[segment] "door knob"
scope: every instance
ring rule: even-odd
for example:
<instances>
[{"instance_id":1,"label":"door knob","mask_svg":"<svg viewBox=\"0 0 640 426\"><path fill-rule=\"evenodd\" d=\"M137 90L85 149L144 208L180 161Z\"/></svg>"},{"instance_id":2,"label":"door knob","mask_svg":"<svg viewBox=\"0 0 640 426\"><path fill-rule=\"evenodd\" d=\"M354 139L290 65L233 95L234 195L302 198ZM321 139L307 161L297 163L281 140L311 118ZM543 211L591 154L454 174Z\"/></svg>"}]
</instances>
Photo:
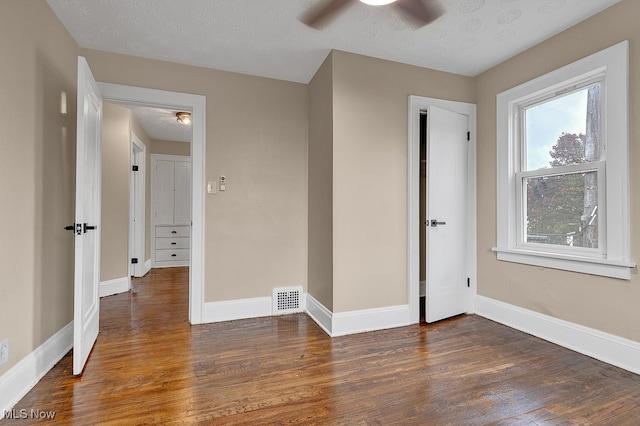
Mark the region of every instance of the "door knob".
<instances>
[{"instance_id":1,"label":"door knob","mask_svg":"<svg viewBox=\"0 0 640 426\"><path fill-rule=\"evenodd\" d=\"M441 222L436 219L431 219L430 224L431 227L437 227L439 225L444 225L447 223L443 221Z\"/></svg>"},{"instance_id":2,"label":"door knob","mask_svg":"<svg viewBox=\"0 0 640 426\"><path fill-rule=\"evenodd\" d=\"M69 230L74 231L75 234L80 235L82 234L82 225L78 223L79 224L75 224L74 222L74 224L67 226L64 227L65 230Z\"/></svg>"}]
</instances>

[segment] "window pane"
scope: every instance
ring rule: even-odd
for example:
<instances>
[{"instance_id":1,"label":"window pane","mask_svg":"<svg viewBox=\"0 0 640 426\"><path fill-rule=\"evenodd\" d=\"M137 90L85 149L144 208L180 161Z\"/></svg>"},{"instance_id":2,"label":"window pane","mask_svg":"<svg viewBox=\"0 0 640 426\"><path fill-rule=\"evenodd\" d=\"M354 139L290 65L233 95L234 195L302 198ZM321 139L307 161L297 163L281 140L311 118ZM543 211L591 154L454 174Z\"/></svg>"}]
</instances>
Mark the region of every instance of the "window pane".
<instances>
[{"instance_id":1,"label":"window pane","mask_svg":"<svg viewBox=\"0 0 640 426\"><path fill-rule=\"evenodd\" d=\"M526 188L526 242L579 247L598 248L598 216L597 171L575 173L523 179L523 188Z\"/></svg>"},{"instance_id":2,"label":"window pane","mask_svg":"<svg viewBox=\"0 0 640 426\"><path fill-rule=\"evenodd\" d=\"M601 132L600 83L594 85L572 93L555 97L548 101L526 108L524 112L525 146L524 170L532 170L600 160L601 147L602 143Z\"/></svg>"}]
</instances>

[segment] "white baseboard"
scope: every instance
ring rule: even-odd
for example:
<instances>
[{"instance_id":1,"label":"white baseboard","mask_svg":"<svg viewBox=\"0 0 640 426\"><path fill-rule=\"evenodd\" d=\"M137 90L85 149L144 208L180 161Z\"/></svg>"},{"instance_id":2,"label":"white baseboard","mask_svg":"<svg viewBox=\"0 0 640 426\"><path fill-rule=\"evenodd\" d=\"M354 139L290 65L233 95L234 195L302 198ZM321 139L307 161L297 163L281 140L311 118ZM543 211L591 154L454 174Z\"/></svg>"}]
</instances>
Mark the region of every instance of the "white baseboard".
<instances>
[{"instance_id":1,"label":"white baseboard","mask_svg":"<svg viewBox=\"0 0 640 426\"><path fill-rule=\"evenodd\" d=\"M144 268L143 275L145 275L150 271L152 266L151 259L149 259L144 262Z\"/></svg>"},{"instance_id":2,"label":"white baseboard","mask_svg":"<svg viewBox=\"0 0 640 426\"><path fill-rule=\"evenodd\" d=\"M477 296L475 307L476 314L575 351L640 375L640 343L594 329L583 326L482 296Z\"/></svg>"},{"instance_id":3,"label":"white baseboard","mask_svg":"<svg viewBox=\"0 0 640 426\"><path fill-rule=\"evenodd\" d=\"M99 296L103 297L126 292L131 288L130 277L124 277L101 282L99 289Z\"/></svg>"},{"instance_id":4,"label":"white baseboard","mask_svg":"<svg viewBox=\"0 0 640 426\"><path fill-rule=\"evenodd\" d=\"M330 337L332 334L332 313L323 305L319 301L309 294L306 294L306 302L305 311Z\"/></svg>"},{"instance_id":5,"label":"white baseboard","mask_svg":"<svg viewBox=\"0 0 640 426\"><path fill-rule=\"evenodd\" d=\"M50 369L66 355L73 345L73 320L6 372L0 378L0 413L6 412L12 409L38 382Z\"/></svg>"},{"instance_id":6,"label":"white baseboard","mask_svg":"<svg viewBox=\"0 0 640 426\"><path fill-rule=\"evenodd\" d=\"M386 307L337 313L333 313L332 320L332 337L358 333L406 326L411 324L411 310L409 305L399 305Z\"/></svg>"},{"instance_id":7,"label":"white baseboard","mask_svg":"<svg viewBox=\"0 0 640 426\"><path fill-rule=\"evenodd\" d=\"M177 267L181 267L190 266L190 261L188 260L182 260L178 261L157 261L153 266L153 268L164 268Z\"/></svg>"},{"instance_id":8,"label":"white baseboard","mask_svg":"<svg viewBox=\"0 0 640 426\"><path fill-rule=\"evenodd\" d=\"M217 302L208 302L203 305L203 315L202 322L207 323L260 317L272 315L272 297L261 297L259 298L253 298L241 299Z\"/></svg>"},{"instance_id":9,"label":"white baseboard","mask_svg":"<svg viewBox=\"0 0 640 426\"><path fill-rule=\"evenodd\" d=\"M334 337L365 332L406 326L411 324L410 316L410 305L402 305L338 313L333 313L325 307L311 295L306 294L306 307L305 311L329 336Z\"/></svg>"}]
</instances>

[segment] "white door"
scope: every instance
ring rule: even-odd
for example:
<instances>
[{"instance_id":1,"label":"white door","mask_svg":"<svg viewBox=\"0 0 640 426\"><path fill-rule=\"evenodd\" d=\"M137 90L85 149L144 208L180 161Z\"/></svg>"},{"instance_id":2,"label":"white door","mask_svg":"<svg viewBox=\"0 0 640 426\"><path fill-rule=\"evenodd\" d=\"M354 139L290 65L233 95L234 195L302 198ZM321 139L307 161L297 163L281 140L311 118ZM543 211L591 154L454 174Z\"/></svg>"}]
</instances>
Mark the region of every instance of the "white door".
<instances>
[{"instance_id":1,"label":"white door","mask_svg":"<svg viewBox=\"0 0 640 426\"><path fill-rule=\"evenodd\" d=\"M176 161L174 171L174 224L191 225L191 220L190 208L191 204L191 162Z\"/></svg>"},{"instance_id":2,"label":"white door","mask_svg":"<svg viewBox=\"0 0 640 426\"><path fill-rule=\"evenodd\" d=\"M154 206L155 224L174 224L174 195L175 166L173 161L157 160L155 164L154 175L154 187L153 191L154 195Z\"/></svg>"},{"instance_id":3,"label":"white door","mask_svg":"<svg viewBox=\"0 0 640 426\"><path fill-rule=\"evenodd\" d=\"M436 107L430 106L427 112L427 185L426 210L427 214L426 285L426 322L433 322L469 311L469 294L466 252L468 243L467 234L468 214L467 210L468 182L467 162L468 152L467 134L468 130L468 116Z\"/></svg>"},{"instance_id":4,"label":"white door","mask_svg":"<svg viewBox=\"0 0 640 426\"><path fill-rule=\"evenodd\" d=\"M101 137L102 97L85 58L78 57L77 112L76 194L75 237L74 327L73 366L73 374L78 375L82 373L85 364L96 340L99 328L100 241L101 178Z\"/></svg>"},{"instance_id":5,"label":"white door","mask_svg":"<svg viewBox=\"0 0 640 426\"><path fill-rule=\"evenodd\" d=\"M133 132L131 135L131 164L132 166L130 184L130 217L129 240L129 251L131 259L137 259L137 263L131 262L130 275L137 277L144 277L145 243L145 148L143 143Z\"/></svg>"}]
</instances>

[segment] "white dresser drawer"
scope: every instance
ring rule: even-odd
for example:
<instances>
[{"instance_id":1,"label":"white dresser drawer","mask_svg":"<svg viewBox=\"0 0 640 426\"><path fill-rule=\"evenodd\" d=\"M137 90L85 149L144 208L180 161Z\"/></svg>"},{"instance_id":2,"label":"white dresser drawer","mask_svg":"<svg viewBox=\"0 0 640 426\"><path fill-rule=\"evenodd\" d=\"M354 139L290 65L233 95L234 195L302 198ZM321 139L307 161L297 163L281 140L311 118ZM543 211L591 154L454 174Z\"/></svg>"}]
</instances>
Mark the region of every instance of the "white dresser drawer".
<instances>
[{"instance_id":1,"label":"white dresser drawer","mask_svg":"<svg viewBox=\"0 0 640 426\"><path fill-rule=\"evenodd\" d=\"M155 249L189 249L190 245L189 243L190 239L189 237L176 237L172 238L156 238L155 243Z\"/></svg>"},{"instance_id":2,"label":"white dresser drawer","mask_svg":"<svg viewBox=\"0 0 640 426\"><path fill-rule=\"evenodd\" d=\"M189 259L189 249L168 249L164 250L155 250L155 261L180 261Z\"/></svg>"},{"instance_id":3,"label":"white dresser drawer","mask_svg":"<svg viewBox=\"0 0 640 426\"><path fill-rule=\"evenodd\" d=\"M190 226L156 226L155 237L190 237Z\"/></svg>"}]
</instances>

